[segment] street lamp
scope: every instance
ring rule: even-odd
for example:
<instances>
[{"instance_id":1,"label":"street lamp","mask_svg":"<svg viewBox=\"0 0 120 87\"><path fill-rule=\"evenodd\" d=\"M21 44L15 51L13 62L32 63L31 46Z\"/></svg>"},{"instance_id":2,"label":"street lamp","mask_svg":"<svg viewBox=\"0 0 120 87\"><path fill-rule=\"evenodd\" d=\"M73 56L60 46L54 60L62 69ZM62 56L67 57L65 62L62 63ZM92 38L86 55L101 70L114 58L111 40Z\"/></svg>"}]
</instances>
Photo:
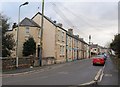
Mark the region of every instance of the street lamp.
<instances>
[{"instance_id":1,"label":"street lamp","mask_svg":"<svg viewBox=\"0 0 120 87\"><path fill-rule=\"evenodd\" d=\"M17 34L16 47L16 67L18 67L18 41L19 43L18 38L19 34L18 36L19 32L19 28L20 18L20 7L28 4L28 2L24 2L26 3L21 4L19 7L18 20L18 25Z\"/></svg>"},{"instance_id":2,"label":"street lamp","mask_svg":"<svg viewBox=\"0 0 120 87\"><path fill-rule=\"evenodd\" d=\"M91 56L91 50L90 52L91 48L90 45L91 35L89 35L89 59Z\"/></svg>"}]
</instances>

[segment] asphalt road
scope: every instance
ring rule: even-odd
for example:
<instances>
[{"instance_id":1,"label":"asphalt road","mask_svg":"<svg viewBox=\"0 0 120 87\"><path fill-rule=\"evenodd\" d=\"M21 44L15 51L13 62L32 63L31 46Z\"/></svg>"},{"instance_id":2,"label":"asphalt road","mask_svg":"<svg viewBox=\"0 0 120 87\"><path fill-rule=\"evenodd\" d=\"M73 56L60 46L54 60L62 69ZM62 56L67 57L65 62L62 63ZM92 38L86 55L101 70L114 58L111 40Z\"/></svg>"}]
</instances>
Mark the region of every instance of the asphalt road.
<instances>
[{"instance_id":1,"label":"asphalt road","mask_svg":"<svg viewBox=\"0 0 120 87\"><path fill-rule=\"evenodd\" d=\"M19 75L8 77L4 77L2 80L3 85L76 85L81 84L92 81L96 75L99 70L100 69L104 66L93 66L92 63L91 59L86 59L82 60L78 60L76 61L63 64L58 65L61 66L53 69L44 70L43 72L35 72L28 74Z\"/></svg>"}]
</instances>

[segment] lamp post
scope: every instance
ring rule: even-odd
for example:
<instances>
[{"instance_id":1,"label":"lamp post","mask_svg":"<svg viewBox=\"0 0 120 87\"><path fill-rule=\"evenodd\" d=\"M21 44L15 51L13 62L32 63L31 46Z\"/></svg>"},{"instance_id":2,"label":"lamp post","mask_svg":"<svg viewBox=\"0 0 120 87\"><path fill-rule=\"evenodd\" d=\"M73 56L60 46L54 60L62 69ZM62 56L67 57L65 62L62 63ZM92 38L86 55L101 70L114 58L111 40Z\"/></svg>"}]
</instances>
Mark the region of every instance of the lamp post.
<instances>
[{"instance_id":1,"label":"lamp post","mask_svg":"<svg viewBox=\"0 0 120 87\"><path fill-rule=\"evenodd\" d=\"M24 2L26 3L21 4L19 7L18 20L18 25L17 34L16 47L16 67L18 67L18 43L19 43L18 39L19 33L19 29L20 17L20 7L28 4L28 2Z\"/></svg>"},{"instance_id":2,"label":"lamp post","mask_svg":"<svg viewBox=\"0 0 120 87\"><path fill-rule=\"evenodd\" d=\"M89 59L91 56L91 52L90 51L91 47L90 47L91 35L89 35Z\"/></svg>"}]
</instances>

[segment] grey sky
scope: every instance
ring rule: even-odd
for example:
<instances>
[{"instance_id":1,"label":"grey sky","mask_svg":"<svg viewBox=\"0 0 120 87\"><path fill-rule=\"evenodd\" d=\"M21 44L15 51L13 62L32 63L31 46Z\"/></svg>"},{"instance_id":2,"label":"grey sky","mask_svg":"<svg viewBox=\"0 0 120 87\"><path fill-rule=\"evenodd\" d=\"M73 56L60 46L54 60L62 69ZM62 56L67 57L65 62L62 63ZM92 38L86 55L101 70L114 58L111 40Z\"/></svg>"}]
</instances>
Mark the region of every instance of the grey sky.
<instances>
[{"instance_id":1,"label":"grey sky","mask_svg":"<svg viewBox=\"0 0 120 87\"><path fill-rule=\"evenodd\" d=\"M57 2L50 2L50 0L44 0L48 2L45 3L45 15L53 20L56 20L58 24L59 22L63 24L63 26L65 29L72 28L74 29L74 34L79 34L82 39L83 37L85 41L88 42L88 36L90 35L92 36L92 40L90 40L94 43L96 43L103 46L107 44L109 41L110 43L115 34L117 34L118 30L118 0L106 0L106 2L105 2L102 0L91 0L91 2L87 0L85 0L83 3L83 0L74 0L67 1L69 0L62 2L63 1ZM17 22L18 16L18 6L24 2L9 2L5 1L7 2L1 2L2 4L2 12L11 18L11 22ZM37 2L33 1L35 2L30 2L29 5L25 6L21 8L21 20L25 17L31 18L39 11L41 12L41 2ZM38 8L39 6L39 9Z\"/></svg>"}]
</instances>

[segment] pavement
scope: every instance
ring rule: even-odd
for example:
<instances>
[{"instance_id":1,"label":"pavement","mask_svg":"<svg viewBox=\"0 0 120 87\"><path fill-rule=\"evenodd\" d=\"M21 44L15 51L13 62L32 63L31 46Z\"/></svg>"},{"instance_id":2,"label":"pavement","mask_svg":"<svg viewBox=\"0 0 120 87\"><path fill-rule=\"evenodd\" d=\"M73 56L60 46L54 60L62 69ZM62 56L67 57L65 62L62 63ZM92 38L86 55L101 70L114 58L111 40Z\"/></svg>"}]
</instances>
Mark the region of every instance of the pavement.
<instances>
[{"instance_id":1,"label":"pavement","mask_svg":"<svg viewBox=\"0 0 120 87\"><path fill-rule=\"evenodd\" d=\"M26 74L39 71L39 72L42 71L50 69L52 69L64 66L66 63L70 63L71 62L68 62L64 63L60 64L62 63L58 64L56 64L44 66L40 67L42 66L32 67L32 66L28 68L24 68L20 69L19 68L14 70L5 71L0 74L0 77L12 76L17 75ZM73 62L74 62L74 61L73 60Z\"/></svg>"},{"instance_id":2,"label":"pavement","mask_svg":"<svg viewBox=\"0 0 120 87\"><path fill-rule=\"evenodd\" d=\"M60 67L66 65L64 64L75 62L73 61L70 62L67 62L55 64L44 66L40 67L42 66L36 66L32 67L34 66L27 68L20 68L12 70L10 70L2 72L3 75L12 74L18 74L22 73L20 74L24 73L22 74L36 71L38 71L46 69L50 69ZM79 61L87 60L89 58L80 60ZM77 60L76 59L76 61L77 61ZM0 76L1 76L1 75L0 74Z\"/></svg>"}]
</instances>

